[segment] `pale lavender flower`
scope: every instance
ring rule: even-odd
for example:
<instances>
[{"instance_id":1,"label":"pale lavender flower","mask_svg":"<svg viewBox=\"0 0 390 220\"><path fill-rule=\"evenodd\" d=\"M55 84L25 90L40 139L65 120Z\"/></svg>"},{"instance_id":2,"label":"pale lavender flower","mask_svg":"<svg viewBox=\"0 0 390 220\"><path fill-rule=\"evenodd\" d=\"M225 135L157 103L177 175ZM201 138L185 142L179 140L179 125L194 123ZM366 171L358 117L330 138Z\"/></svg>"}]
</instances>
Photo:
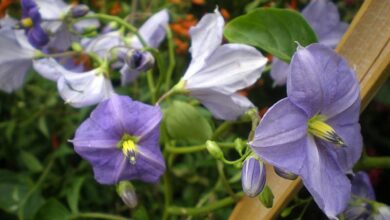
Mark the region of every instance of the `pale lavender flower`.
<instances>
[{"instance_id":1,"label":"pale lavender flower","mask_svg":"<svg viewBox=\"0 0 390 220\"><path fill-rule=\"evenodd\" d=\"M87 72L81 73L72 72L62 68L60 73L61 75L58 79L57 83L57 87L60 95L66 102L74 107L79 108L88 106L96 104L109 98L115 93L112 87L111 81L107 76L104 68L97 68Z\"/></svg>"},{"instance_id":2,"label":"pale lavender flower","mask_svg":"<svg viewBox=\"0 0 390 220\"><path fill-rule=\"evenodd\" d=\"M0 46L1 50L0 55L0 90L4 91L9 93L21 87L24 81L25 76L32 65L32 60L38 52L35 48L31 46L26 37L23 30L14 30L6 28L0 30Z\"/></svg>"},{"instance_id":3,"label":"pale lavender flower","mask_svg":"<svg viewBox=\"0 0 390 220\"><path fill-rule=\"evenodd\" d=\"M266 169L264 163L257 158L253 156L248 156L250 157L246 158L243 164L242 171L241 179L242 183L242 187L245 194L250 197L256 197L263 189L265 185L266 177Z\"/></svg>"},{"instance_id":4,"label":"pale lavender flower","mask_svg":"<svg viewBox=\"0 0 390 220\"><path fill-rule=\"evenodd\" d=\"M60 51L64 51L68 49L72 42L80 41L80 35L73 33L76 32L81 33L86 30L92 28L97 28L101 25L97 19L84 19L75 23L71 28L73 28L73 32L69 30L69 21L68 17L72 15L72 6L67 4L61 0L35 0L36 4L38 5L40 14L45 21L42 25L47 30L52 34L50 42L47 46L52 49L55 49Z\"/></svg>"},{"instance_id":5,"label":"pale lavender flower","mask_svg":"<svg viewBox=\"0 0 390 220\"><path fill-rule=\"evenodd\" d=\"M152 68L154 65L155 60L152 54L146 51L142 51L137 49L132 49L125 51L125 53L121 56L124 60L124 64L120 71L121 73L121 81L122 85L125 85L135 80L141 73L146 71Z\"/></svg>"},{"instance_id":6,"label":"pale lavender flower","mask_svg":"<svg viewBox=\"0 0 390 220\"><path fill-rule=\"evenodd\" d=\"M15 19L14 19L7 14L2 18L0 20L0 31L8 30L14 28L18 23L19 22Z\"/></svg>"},{"instance_id":7,"label":"pale lavender flower","mask_svg":"<svg viewBox=\"0 0 390 220\"><path fill-rule=\"evenodd\" d=\"M245 88L253 84L260 77L267 60L261 53L254 48L243 44L226 44L222 45L224 20L217 8L214 13L209 13L202 17L198 24L190 29L191 41L191 46L190 50L192 57L191 62L183 77L176 87L177 89L186 91L191 96L199 99L204 106L209 109L216 118L227 120L235 120L249 109L254 107L252 103L246 97L236 94L237 91Z\"/></svg>"},{"instance_id":8,"label":"pale lavender flower","mask_svg":"<svg viewBox=\"0 0 390 220\"><path fill-rule=\"evenodd\" d=\"M126 96L113 95L110 99L100 103L92 113L88 119L83 122L76 132L75 138L72 140L76 152L90 163L93 168L95 179L102 184L115 184L123 180L139 180L151 183L157 182L165 170L165 163L159 145L159 127L162 116L161 109L157 106L151 106L132 100Z\"/></svg>"},{"instance_id":9,"label":"pale lavender flower","mask_svg":"<svg viewBox=\"0 0 390 220\"><path fill-rule=\"evenodd\" d=\"M112 54L118 53L124 49L127 51L133 51L133 49L143 50L144 48L137 36L133 34L131 37L123 36L120 31L113 31L101 35L96 38L92 39L85 43L87 52L93 52L102 57L111 57ZM145 41L148 47L157 48L165 38L166 34L165 29L169 21L169 15L167 10L163 9L152 16L139 28L139 34ZM126 85L136 79L141 73L145 71L145 68L135 68L131 67L126 63L120 63L120 69L122 85ZM147 52L141 52L142 57L139 60L151 60L151 54Z\"/></svg>"},{"instance_id":10,"label":"pale lavender flower","mask_svg":"<svg viewBox=\"0 0 390 220\"><path fill-rule=\"evenodd\" d=\"M334 49L341 38L348 27L348 24L340 21L340 17L338 11L337 6L329 0L313 0L303 9L302 14L313 29L317 36L320 44L321 43ZM289 71L289 64L275 57L274 56L272 63L271 76L274 81L274 85L286 85L287 75Z\"/></svg>"},{"instance_id":11,"label":"pale lavender flower","mask_svg":"<svg viewBox=\"0 0 390 220\"><path fill-rule=\"evenodd\" d=\"M287 88L288 97L279 101L267 111L256 130L254 139L250 144L259 157L273 165L298 175L302 178L304 184L318 205L329 218L334 218L346 208L351 194L351 184L345 173L350 172L352 167L361 155L362 145L362 138L360 133L359 116L360 101L359 96L359 85L354 73L348 66L346 61L329 48L320 44L312 44L305 48L299 48L293 57L290 66L292 73L288 75Z\"/></svg>"}]
</instances>

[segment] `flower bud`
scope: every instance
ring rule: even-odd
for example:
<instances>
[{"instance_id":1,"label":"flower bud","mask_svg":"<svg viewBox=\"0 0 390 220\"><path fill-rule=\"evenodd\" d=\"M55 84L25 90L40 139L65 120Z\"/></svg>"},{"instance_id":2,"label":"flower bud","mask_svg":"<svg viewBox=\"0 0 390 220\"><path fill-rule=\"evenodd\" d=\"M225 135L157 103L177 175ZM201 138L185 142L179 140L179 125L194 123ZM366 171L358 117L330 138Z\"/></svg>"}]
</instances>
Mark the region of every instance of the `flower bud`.
<instances>
[{"instance_id":1,"label":"flower bud","mask_svg":"<svg viewBox=\"0 0 390 220\"><path fill-rule=\"evenodd\" d=\"M263 189L265 184L266 176L266 171L264 163L261 161L252 156L250 156L244 161L242 171L242 187L247 196L252 197L256 197Z\"/></svg>"},{"instance_id":2,"label":"flower bud","mask_svg":"<svg viewBox=\"0 0 390 220\"><path fill-rule=\"evenodd\" d=\"M274 170L277 175L283 178L291 180L294 180L299 176L295 174L287 171L285 169L279 168L274 166Z\"/></svg>"},{"instance_id":3,"label":"flower bud","mask_svg":"<svg viewBox=\"0 0 390 220\"><path fill-rule=\"evenodd\" d=\"M133 50L128 50L125 57L124 58L125 63L129 66L130 69L139 71L143 72L153 67L155 61L154 58L151 53L147 52L148 51L143 51L135 49Z\"/></svg>"},{"instance_id":4,"label":"flower bud","mask_svg":"<svg viewBox=\"0 0 390 220\"><path fill-rule=\"evenodd\" d=\"M73 18L79 18L85 16L89 11L90 10L88 6L83 4L79 4L81 5L77 5L71 8L70 13Z\"/></svg>"},{"instance_id":5,"label":"flower bud","mask_svg":"<svg viewBox=\"0 0 390 220\"><path fill-rule=\"evenodd\" d=\"M208 140L206 143L206 147L208 151L214 158L218 160L224 158L223 153L219 146L218 146L216 142Z\"/></svg>"},{"instance_id":6,"label":"flower bud","mask_svg":"<svg viewBox=\"0 0 390 220\"><path fill-rule=\"evenodd\" d=\"M101 33L103 34L111 32L117 30L119 28L119 24L116 22L110 22L103 28Z\"/></svg>"},{"instance_id":7,"label":"flower bud","mask_svg":"<svg viewBox=\"0 0 390 220\"><path fill-rule=\"evenodd\" d=\"M121 181L117 186L117 192L118 194L121 198L124 203L130 208L134 208L137 206L138 202L137 198L133 185L128 181Z\"/></svg>"}]
</instances>

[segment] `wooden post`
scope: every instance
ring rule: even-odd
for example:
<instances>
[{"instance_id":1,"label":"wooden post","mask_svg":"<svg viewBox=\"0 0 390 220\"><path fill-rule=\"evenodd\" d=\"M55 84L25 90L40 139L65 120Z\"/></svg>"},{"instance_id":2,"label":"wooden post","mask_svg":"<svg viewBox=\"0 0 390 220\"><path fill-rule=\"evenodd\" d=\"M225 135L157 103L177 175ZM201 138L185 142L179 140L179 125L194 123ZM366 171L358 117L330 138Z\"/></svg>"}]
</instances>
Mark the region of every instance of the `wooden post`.
<instances>
[{"instance_id":1,"label":"wooden post","mask_svg":"<svg viewBox=\"0 0 390 220\"><path fill-rule=\"evenodd\" d=\"M361 111L365 108L376 92L389 76L390 72L390 0L366 0L363 4L353 20L349 28L336 49L337 52L347 59L351 67L355 68L360 85L360 93L362 101ZM276 219L283 208L301 188L302 184L300 179L293 181L286 180L276 175L271 166L267 166L267 185L271 187L275 197L273 206L270 210L264 207L257 198L253 199L246 197L240 200L234 209L229 219L232 220L250 220L257 219L261 220Z\"/></svg>"}]
</instances>

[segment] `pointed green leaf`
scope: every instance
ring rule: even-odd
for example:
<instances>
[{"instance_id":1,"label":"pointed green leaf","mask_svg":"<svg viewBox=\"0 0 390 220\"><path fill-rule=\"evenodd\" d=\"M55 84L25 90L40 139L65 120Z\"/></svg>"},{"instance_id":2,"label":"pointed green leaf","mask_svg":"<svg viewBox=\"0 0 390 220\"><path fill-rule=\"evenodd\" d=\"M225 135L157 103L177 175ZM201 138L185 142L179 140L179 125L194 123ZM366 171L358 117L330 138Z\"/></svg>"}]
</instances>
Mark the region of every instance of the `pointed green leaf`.
<instances>
[{"instance_id":1,"label":"pointed green leaf","mask_svg":"<svg viewBox=\"0 0 390 220\"><path fill-rule=\"evenodd\" d=\"M224 35L230 42L248 44L262 49L287 62L290 62L291 58L297 47L297 41L300 45L305 46L317 42L317 38L313 30L305 20L304 17L297 12L286 9L264 8L254 10L248 14L237 17L228 23L225 28Z\"/></svg>"}]
</instances>

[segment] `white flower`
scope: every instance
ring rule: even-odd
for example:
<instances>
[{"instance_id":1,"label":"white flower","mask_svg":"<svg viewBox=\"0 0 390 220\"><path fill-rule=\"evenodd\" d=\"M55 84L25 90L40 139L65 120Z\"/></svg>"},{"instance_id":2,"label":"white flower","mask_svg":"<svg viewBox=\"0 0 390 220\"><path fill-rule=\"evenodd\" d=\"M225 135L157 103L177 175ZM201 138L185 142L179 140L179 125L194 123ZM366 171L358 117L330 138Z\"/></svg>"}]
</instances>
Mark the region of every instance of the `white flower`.
<instances>
[{"instance_id":1,"label":"white flower","mask_svg":"<svg viewBox=\"0 0 390 220\"><path fill-rule=\"evenodd\" d=\"M114 92L111 82L104 74L103 69L99 68L87 72L81 73L76 73L68 71L64 69L61 73L62 74L59 78L57 82L57 87L61 97L68 103L74 107L79 108L88 106L96 104L108 98L115 93Z\"/></svg>"},{"instance_id":2,"label":"white flower","mask_svg":"<svg viewBox=\"0 0 390 220\"><path fill-rule=\"evenodd\" d=\"M192 41L191 50L192 60L180 83L185 87L181 88L188 91L190 95L200 100L213 114L217 118L227 120L234 120L254 105L245 97L235 94L238 90L243 89L253 84L260 77L267 60L261 53L254 48L246 45L238 44L222 44L224 20L217 9L213 14L208 14L204 16L196 26L190 29L190 33Z\"/></svg>"}]
</instances>

